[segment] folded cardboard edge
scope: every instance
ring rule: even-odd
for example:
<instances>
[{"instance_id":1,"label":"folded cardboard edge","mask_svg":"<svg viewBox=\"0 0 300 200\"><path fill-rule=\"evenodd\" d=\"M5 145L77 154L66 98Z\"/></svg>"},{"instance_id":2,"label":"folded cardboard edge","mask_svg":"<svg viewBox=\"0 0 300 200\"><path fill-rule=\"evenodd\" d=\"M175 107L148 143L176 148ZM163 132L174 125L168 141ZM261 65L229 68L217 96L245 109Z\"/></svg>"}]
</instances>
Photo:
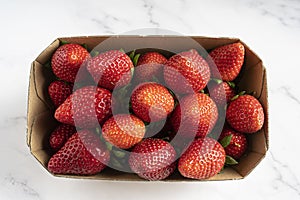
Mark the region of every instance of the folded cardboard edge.
<instances>
[{"instance_id":1,"label":"folded cardboard edge","mask_svg":"<svg viewBox=\"0 0 300 200\"><path fill-rule=\"evenodd\" d=\"M47 48L41 53L33 64L32 67L30 78L31 79L29 80L34 79L34 83L30 82L29 90L30 93L28 99L28 116L32 116L32 114L30 113L33 103L31 98L33 93L32 92L31 87L33 84L36 89L36 83L35 78L36 78L35 73L36 73L35 69L35 65L37 64L42 65L41 63L46 63L49 58L49 55L53 55L52 54L58 46L59 45L59 41L60 39L64 39L66 38L61 38L56 40L49 46L50 50L46 50L49 48ZM27 140L28 146L32 149L31 143L32 127L34 123L34 117L28 117L28 121ZM222 38L222 40L224 39L225 42L231 43L237 41L241 41L238 39L234 39L234 41L233 41L229 38ZM218 38L197 37L194 37L198 40L197 41L202 39L213 40L217 39L218 41ZM243 175L244 176L250 173L251 172L247 173L240 173L242 177L237 177L233 179L236 179L243 178ZM35 93L37 98L41 101L40 97L39 99L37 90L35 89ZM263 134L267 137L267 149L268 147L268 136L267 132ZM39 162L40 162L40 159L34 155ZM267 125L265 129L268 130L268 124L265 125ZM259 163L262 158L263 158L264 154L259 160ZM79 37L85 39L89 37ZM33 150L35 151L31 151L33 154L37 151ZM262 62L261 61L258 57L258 62ZM182 179L185 181L189 181L189 179L185 180L186 179ZM100 38L96 36L95 36L95 38ZM45 166L45 163L43 163L43 166ZM264 83L266 84L266 80ZM255 56L257 56L256 53ZM45 104L44 101L43 104ZM73 38L68 38L71 39ZM74 176L69 176L72 177Z\"/></svg>"}]
</instances>

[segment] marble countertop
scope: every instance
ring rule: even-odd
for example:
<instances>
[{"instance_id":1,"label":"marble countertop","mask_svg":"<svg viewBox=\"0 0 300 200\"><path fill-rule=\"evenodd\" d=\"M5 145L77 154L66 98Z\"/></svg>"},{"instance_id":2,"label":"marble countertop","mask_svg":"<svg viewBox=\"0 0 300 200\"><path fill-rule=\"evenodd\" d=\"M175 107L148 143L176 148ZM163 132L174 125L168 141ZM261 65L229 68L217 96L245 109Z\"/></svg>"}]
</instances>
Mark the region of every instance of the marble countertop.
<instances>
[{"instance_id":1,"label":"marble countertop","mask_svg":"<svg viewBox=\"0 0 300 200\"><path fill-rule=\"evenodd\" d=\"M137 0L120 1L112 0L97 0L89 1L79 0L57 1L39 1L35 0L23 1L1 1L0 12L0 36L1 40L0 57L1 75L0 150L0 200L31 199L62 199L167 199L231 199L300 199L300 190L299 149L299 142L300 138L297 127L300 121L300 92L298 84L300 61L299 57L300 33L300 0L230 0L226 1L218 0L209 1L189 0L172 1L148 0L141 1ZM270 120L270 149L265 158L253 172L243 180L218 182L176 183L142 183L77 180L58 178L49 175L31 155L26 144L26 124L27 92L29 77L30 64L45 47L58 37L65 36L119 34L140 28L161 28L171 30L186 35L192 35L238 37L251 47L262 59L267 69L268 75Z\"/></svg>"}]
</instances>

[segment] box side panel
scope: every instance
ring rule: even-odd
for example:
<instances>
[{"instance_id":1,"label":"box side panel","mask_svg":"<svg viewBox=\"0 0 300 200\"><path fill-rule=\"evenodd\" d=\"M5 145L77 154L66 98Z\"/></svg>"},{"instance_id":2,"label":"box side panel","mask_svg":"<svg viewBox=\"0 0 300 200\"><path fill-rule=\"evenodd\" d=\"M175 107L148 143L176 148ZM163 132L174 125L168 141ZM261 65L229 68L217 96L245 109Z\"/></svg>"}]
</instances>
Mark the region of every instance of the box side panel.
<instances>
[{"instance_id":1,"label":"box side panel","mask_svg":"<svg viewBox=\"0 0 300 200\"><path fill-rule=\"evenodd\" d=\"M46 73L43 69L42 65L36 61L34 61L31 67L28 94L28 98L27 119L27 144L31 147L30 143L32 135L32 131L35 131L33 127L33 123L35 119L40 113L47 112L52 109L51 103L47 93L47 88L49 84L49 80L45 77L45 73Z\"/></svg>"},{"instance_id":2,"label":"box side panel","mask_svg":"<svg viewBox=\"0 0 300 200\"><path fill-rule=\"evenodd\" d=\"M59 46L60 43L59 40L56 40L52 43L43 51L42 52L36 59L36 61L43 65L47 63L50 60L51 56L54 52Z\"/></svg>"},{"instance_id":3,"label":"box side panel","mask_svg":"<svg viewBox=\"0 0 300 200\"><path fill-rule=\"evenodd\" d=\"M250 152L245 156L247 157L243 157L240 161L239 164L233 167L236 171L244 177L245 177L249 174L250 174L253 169L258 165L265 156L265 155L260 153L254 152Z\"/></svg>"}]
</instances>

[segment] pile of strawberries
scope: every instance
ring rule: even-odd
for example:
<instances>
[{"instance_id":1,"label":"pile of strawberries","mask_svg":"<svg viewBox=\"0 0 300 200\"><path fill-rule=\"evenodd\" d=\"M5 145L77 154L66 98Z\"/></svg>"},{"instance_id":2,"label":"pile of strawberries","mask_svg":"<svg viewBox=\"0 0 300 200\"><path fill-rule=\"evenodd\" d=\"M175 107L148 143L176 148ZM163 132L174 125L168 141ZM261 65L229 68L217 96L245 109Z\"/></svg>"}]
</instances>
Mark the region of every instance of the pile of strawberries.
<instances>
[{"instance_id":1,"label":"pile of strawberries","mask_svg":"<svg viewBox=\"0 0 300 200\"><path fill-rule=\"evenodd\" d=\"M176 54L168 58L158 52L145 52L137 55L135 51L127 53L121 50L112 50L104 52L89 53L83 45L67 43L60 46L54 53L51 59L51 69L57 79L49 85L48 92L55 108L54 116L60 125L50 134L49 145L53 153L48 163L48 170L53 173L58 174L93 175L101 172L106 166L126 172L133 172L146 180L163 180L177 170L184 177L195 179L207 179L217 174L227 165L237 163L247 150L247 136L260 130L264 123L264 111L259 101L251 95L240 91L236 88L234 83L242 68L244 61L245 50L243 44L238 42L216 48L210 51L208 55L201 55L193 49Z\"/></svg>"}]
</instances>

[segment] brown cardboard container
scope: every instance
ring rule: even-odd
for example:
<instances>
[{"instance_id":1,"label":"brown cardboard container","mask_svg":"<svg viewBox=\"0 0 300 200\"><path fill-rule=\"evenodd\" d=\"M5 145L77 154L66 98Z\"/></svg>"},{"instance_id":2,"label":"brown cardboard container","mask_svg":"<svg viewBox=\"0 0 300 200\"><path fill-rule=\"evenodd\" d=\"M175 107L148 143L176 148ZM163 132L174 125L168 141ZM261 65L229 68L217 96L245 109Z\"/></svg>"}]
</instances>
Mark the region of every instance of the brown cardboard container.
<instances>
[{"instance_id":1,"label":"brown cardboard container","mask_svg":"<svg viewBox=\"0 0 300 200\"><path fill-rule=\"evenodd\" d=\"M123 48L125 51L145 47L173 50L171 52L179 52L193 48L187 38L182 36L93 36L91 37L80 37L58 38L43 51L33 62L31 67L28 100L27 127L27 143L33 156L37 159L44 168L47 169L47 163L50 157L49 151L47 147L47 142L49 134L54 128L57 123L53 117L54 109L47 94L47 88L53 77L49 70L44 66L51 57L54 51L59 47L60 41L80 43L88 44L89 50L109 38L109 42L102 44L102 50L117 49ZM207 180L226 180L241 179L247 176L259 163L264 157L269 147L268 132L268 99L267 89L266 70L260 58L244 43L238 39L234 38L214 38L193 36L188 39L192 38L194 42L201 44L208 51L219 46L232 43L239 41L245 45L245 61L239 78L238 85L240 89L248 91L255 91L255 95L263 105L265 116L265 123L262 129L258 133L252 134L249 138L249 151L247 155L240 160L239 164L231 168L227 168L221 173ZM99 174L92 176L82 176L54 175L59 176L75 178L122 181L146 181L133 174L119 172L109 168L107 168ZM198 181L182 177L177 171L164 181L168 182L173 181L177 182L182 181Z\"/></svg>"}]
</instances>

